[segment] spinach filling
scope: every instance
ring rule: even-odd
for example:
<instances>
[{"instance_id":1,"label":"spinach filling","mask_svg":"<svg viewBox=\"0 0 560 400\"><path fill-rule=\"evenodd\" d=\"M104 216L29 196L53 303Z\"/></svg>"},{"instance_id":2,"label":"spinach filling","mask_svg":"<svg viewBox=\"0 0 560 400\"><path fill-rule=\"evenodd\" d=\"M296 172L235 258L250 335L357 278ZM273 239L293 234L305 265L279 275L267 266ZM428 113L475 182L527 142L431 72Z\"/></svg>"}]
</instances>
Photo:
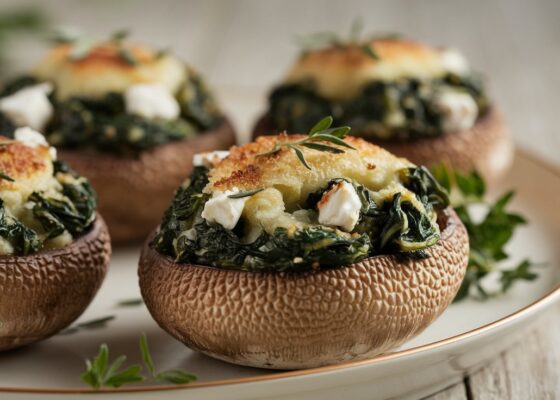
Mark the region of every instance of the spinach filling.
<instances>
[{"instance_id":1,"label":"spinach filling","mask_svg":"<svg viewBox=\"0 0 560 400\"><path fill-rule=\"evenodd\" d=\"M427 137L436 137L445 133L442 126L442 114L435 101L437 94L446 91L455 91L469 94L477 104L479 117L488 110L488 101L480 78L475 75L464 77L452 74L448 74L442 78L425 81L403 78L394 82L373 81L365 86L355 98L347 101L332 101L321 96L315 90L313 80L303 83L282 85L273 90L269 97L269 111L268 116L272 129L279 131L285 130L292 133L307 132L313 123L325 115L333 115L335 125L341 126L346 125L351 126L356 135L388 140L394 139L399 140L417 139Z\"/></svg>"},{"instance_id":2,"label":"spinach filling","mask_svg":"<svg viewBox=\"0 0 560 400\"><path fill-rule=\"evenodd\" d=\"M78 175L62 161L53 161L53 174L63 188L57 197L41 192L34 192L26 199L32 206L32 213L43 229L43 232L39 232L25 225L16 218L8 213L3 202L0 198L0 236L11 244L14 249L14 254L20 256L32 254L42 249L46 241L58 236L67 231L74 236L84 233L91 225L95 218L96 207L96 196L88 181Z\"/></svg>"},{"instance_id":3,"label":"spinach filling","mask_svg":"<svg viewBox=\"0 0 560 400\"><path fill-rule=\"evenodd\" d=\"M119 93L109 93L101 98L73 97L59 102L53 93L49 97L55 109L55 115L47 127L45 134L49 143L61 148L94 148L101 151L127 155L133 155L165 143L194 137L197 133L217 126L223 119L215 101L200 77L190 70L188 74L189 78L178 90L176 97L181 109L180 117L176 120L150 119L135 115L127 114L123 95ZM35 77L23 76L7 84L0 93L0 97L7 96L25 87L40 83ZM0 112L0 134L12 138L15 127L7 117Z\"/></svg>"},{"instance_id":4,"label":"spinach filling","mask_svg":"<svg viewBox=\"0 0 560 400\"><path fill-rule=\"evenodd\" d=\"M374 201L370 190L360 185L354 185L362 203L358 224L350 234L324 226L308 224L299 229L278 228L271 234L264 232L255 240L249 243L243 240L244 220L240 220L234 230L228 230L215 223L210 223L200 217L203 207L209 196L201 192L208 182L208 168L196 166L189 181L177 191L171 205L164 215L159 231L152 241L151 246L160 253L172 257L178 262L186 262L217 267L253 271L304 271L314 269L336 267L353 263L377 254L399 254L422 257L426 255L424 250L439 240L439 229L435 220L436 212L449 204L446 192L425 168L410 168L401 171L401 182L416 194L417 199L424 205L426 213L419 210L409 201L403 199L400 193L396 193L379 205ZM330 181L325 188L309 195L303 207L314 211L321 196L341 179Z\"/></svg>"}]
</instances>

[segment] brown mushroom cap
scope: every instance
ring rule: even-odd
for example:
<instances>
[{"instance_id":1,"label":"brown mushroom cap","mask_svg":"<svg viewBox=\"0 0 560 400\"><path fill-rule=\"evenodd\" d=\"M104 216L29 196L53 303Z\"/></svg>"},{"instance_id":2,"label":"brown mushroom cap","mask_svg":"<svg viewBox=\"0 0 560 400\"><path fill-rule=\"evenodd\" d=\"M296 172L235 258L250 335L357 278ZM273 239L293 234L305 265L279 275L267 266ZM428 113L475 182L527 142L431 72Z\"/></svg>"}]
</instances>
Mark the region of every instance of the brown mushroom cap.
<instances>
[{"instance_id":1,"label":"brown mushroom cap","mask_svg":"<svg viewBox=\"0 0 560 400\"><path fill-rule=\"evenodd\" d=\"M467 266L469 246L467 231L453 210L449 208L439 214L442 238L437 244L427 250L429 257L421 259L398 257L393 255L375 256L345 267L304 273L259 273L175 263L171 258L160 254L146 244L143 249L139 264L139 281L144 300L153 317L163 329L191 348L216 358L237 364L266 368L285 369L308 368L350 360L369 358L394 348L423 331L450 304L459 288Z\"/></svg>"},{"instance_id":2,"label":"brown mushroom cap","mask_svg":"<svg viewBox=\"0 0 560 400\"><path fill-rule=\"evenodd\" d=\"M433 138L425 138L407 141L403 140L381 140L375 137L363 135L356 131L351 131L352 135L361 137L384 148L395 155L406 158L415 164L430 166L445 163L460 171L467 172L477 169L488 182L496 181L508 171L513 161L514 149L503 114L493 105L476 123L471 129L460 132L446 134ZM253 131L253 137L261 136L264 132L273 133L267 115L260 118Z\"/></svg>"},{"instance_id":3,"label":"brown mushroom cap","mask_svg":"<svg viewBox=\"0 0 560 400\"><path fill-rule=\"evenodd\" d=\"M113 244L121 244L144 240L154 226L159 224L162 215L169 205L174 191L192 172L192 157L196 153L228 148L236 143L235 133L231 124L227 121L213 130L201 133L194 138L178 142L171 142L141 153L138 158L122 157L115 155L93 151L59 149L59 158L65 161L80 174L89 179L97 193L100 213L106 218Z\"/></svg>"},{"instance_id":4,"label":"brown mushroom cap","mask_svg":"<svg viewBox=\"0 0 560 400\"><path fill-rule=\"evenodd\" d=\"M98 215L89 231L65 247L41 252L27 256L0 256L0 351L18 347L42 340L57 333L78 318L90 303L100 286L105 276L110 258L111 248L108 230L102 218Z\"/></svg>"}]
</instances>

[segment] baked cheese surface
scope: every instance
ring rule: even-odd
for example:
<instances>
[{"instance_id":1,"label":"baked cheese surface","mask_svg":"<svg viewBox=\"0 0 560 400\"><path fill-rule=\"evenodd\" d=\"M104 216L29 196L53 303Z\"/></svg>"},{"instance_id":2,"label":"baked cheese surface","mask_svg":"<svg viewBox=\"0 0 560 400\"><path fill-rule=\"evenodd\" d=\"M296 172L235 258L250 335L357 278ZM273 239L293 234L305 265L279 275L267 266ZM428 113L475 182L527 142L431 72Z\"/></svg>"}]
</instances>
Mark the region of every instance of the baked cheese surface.
<instances>
[{"instance_id":1,"label":"baked cheese surface","mask_svg":"<svg viewBox=\"0 0 560 400\"><path fill-rule=\"evenodd\" d=\"M329 99L342 100L354 97L364 85L374 80L392 81L402 77L426 79L442 76L446 71L445 61L441 50L418 42L402 39L378 39L370 42L371 49L377 54L378 59L372 57L363 50L363 45L352 44L347 46L340 46L311 51L303 55L296 63L286 77L286 83L297 83L313 81L316 89L319 94Z\"/></svg>"},{"instance_id":2,"label":"baked cheese surface","mask_svg":"<svg viewBox=\"0 0 560 400\"><path fill-rule=\"evenodd\" d=\"M74 96L99 97L109 92L123 93L130 85L142 83L160 84L173 93L177 91L179 87L186 78L187 70L183 62L168 54L160 55L148 48L140 45L130 44L124 44L127 50L137 61L136 65L129 64L119 53L119 48L116 44L106 43L93 49L81 59L72 59L73 46L66 44L57 46L50 50L40 63L36 67L33 73L38 79L51 81L55 85L57 97L62 100Z\"/></svg>"}]
</instances>

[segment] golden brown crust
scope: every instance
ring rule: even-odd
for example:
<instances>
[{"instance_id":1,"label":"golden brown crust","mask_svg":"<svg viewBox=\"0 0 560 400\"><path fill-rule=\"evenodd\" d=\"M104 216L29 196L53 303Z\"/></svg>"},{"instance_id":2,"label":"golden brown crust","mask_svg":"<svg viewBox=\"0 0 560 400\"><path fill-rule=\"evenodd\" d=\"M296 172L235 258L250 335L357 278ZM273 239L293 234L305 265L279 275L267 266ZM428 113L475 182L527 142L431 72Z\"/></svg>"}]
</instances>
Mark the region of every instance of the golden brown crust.
<instances>
[{"instance_id":1,"label":"golden brown crust","mask_svg":"<svg viewBox=\"0 0 560 400\"><path fill-rule=\"evenodd\" d=\"M473 128L466 131L446 134L439 137L422 139L411 141L383 141L370 136L364 138L398 156L406 158L414 164L430 166L439 164L443 162L460 171L469 172L475 167L490 182L499 180L510 168L513 158L514 147L506 124L503 115L496 106L491 106L485 115L479 118ZM253 131L254 138L273 131L266 114L257 121ZM352 131L350 133L360 136L360 132Z\"/></svg>"},{"instance_id":2,"label":"golden brown crust","mask_svg":"<svg viewBox=\"0 0 560 400\"><path fill-rule=\"evenodd\" d=\"M289 83L305 82L313 79L317 93L329 99L347 99L356 95L363 85L374 80L392 80L402 77L411 77L422 79L437 77L444 74L445 69L440 50L421 43L406 39L378 39L370 42L371 48L378 55L377 59L370 56L363 50L362 45L337 46L311 51L305 54L297 61L288 74L285 81Z\"/></svg>"},{"instance_id":3,"label":"golden brown crust","mask_svg":"<svg viewBox=\"0 0 560 400\"><path fill-rule=\"evenodd\" d=\"M97 193L100 213L105 216L114 245L144 240L149 233L161 220L163 213L169 205L174 191L192 172L192 158L195 153L228 148L235 143L235 133L230 123L226 121L214 130L201 133L194 138L178 142L171 142L141 153L138 158L125 158L105 153L75 150L59 150L59 158L65 161L81 175L88 177Z\"/></svg>"},{"instance_id":4,"label":"golden brown crust","mask_svg":"<svg viewBox=\"0 0 560 400\"><path fill-rule=\"evenodd\" d=\"M454 297L464 276L468 259L468 234L453 210L447 209L440 216L442 239L427 251L430 257L423 259L400 258L395 256L376 256L348 266L329 270L303 273L254 273L235 270L226 270L187 264L178 264L145 245L140 258L139 276L142 295L152 316L164 330L190 347L213 357L237 364L266 368L286 369L314 367L354 359L369 358L398 346L421 332L446 309Z\"/></svg>"},{"instance_id":5,"label":"golden brown crust","mask_svg":"<svg viewBox=\"0 0 560 400\"><path fill-rule=\"evenodd\" d=\"M320 152L300 146L299 147L308 163L314 170L310 171L304 167L293 150L283 147L277 153L267 154L279 142L292 142L302 139L305 135L288 135L283 134L275 136L261 136L254 142L231 148L229 157L216 164L210 173L210 189L222 191L230 190L234 187L247 190L270 187L274 179L276 185L280 184L287 185L292 175L304 180L306 175L324 174L324 168L339 164L352 162L352 167L361 168L365 171L368 170L366 160L376 159L378 163L387 162L397 162L396 158L382 149L357 137L346 137L346 142L354 147L356 151L348 149L345 153L339 154ZM346 176L342 171L340 176Z\"/></svg>"},{"instance_id":6,"label":"golden brown crust","mask_svg":"<svg viewBox=\"0 0 560 400\"><path fill-rule=\"evenodd\" d=\"M73 96L81 96L96 97L111 91L116 92L122 92L130 85L140 83L158 83L168 88L171 92L175 92L184 80L187 74L185 65L173 56L169 55L158 56L156 52L144 46L135 44L123 44L127 51L137 60L137 65L130 65L119 53L119 46L109 43L105 43L94 48L82 58L77 60L71 58L73 46L69 45L61 45L53 48L35 68L34 73L39 79L51 81L55 84L57 98L63 99Z\"/></svg>"},{"instance_id":7,"label":"golden brown crust","mask_svg":"<svg viewBox=\"0 0 560 400\"><path fill-rule=\"evenodd\" d=\"M34 148L27 146L21 142L0 136L0 171L12 178L16 182L10 182L5 179L0 179L0 190L7 189L14 189L24 181L27 181L52 174L51 161L47 145Z\"/></svg>"},{"instance_id":8,"label":"golden brown crust","mask_svg":"<svg viewBox=\"0 0 560 400\"><path fill-rule=\"evenodd\" d=\"M41 252L27 256L0 256L0 320L2 324L0 331L0 351L39 341L55 334L69 325L79 317L94 297L104 278L109 262L111 251L109 235L103 220L99 214L88 232L63 248Z\"/></svg>"}]
</instances>

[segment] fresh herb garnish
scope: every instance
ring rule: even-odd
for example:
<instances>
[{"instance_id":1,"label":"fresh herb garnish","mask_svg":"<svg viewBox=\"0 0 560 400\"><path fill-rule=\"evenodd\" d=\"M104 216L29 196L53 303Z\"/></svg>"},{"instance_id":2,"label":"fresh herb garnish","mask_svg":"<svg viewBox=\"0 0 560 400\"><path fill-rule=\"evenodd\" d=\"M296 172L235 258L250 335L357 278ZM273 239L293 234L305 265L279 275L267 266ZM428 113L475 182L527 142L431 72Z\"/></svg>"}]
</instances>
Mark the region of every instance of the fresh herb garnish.
<instances>
[{"instance_id":1,"label":"fresh herb garnish","mask_svg":"<svg viewBox=\"0 0 560 400\"><path fill-rule=\"evenodd\" d=\"M65 329L58 334L63 335L72 334L77 332L82 329L90 330L93 329L98 329L105 328L109 322L116 318L113 314L108 316L102 317L83 322L74 325Z\"/></svg>"},{"instance_id":2,"label":"fresh herb garnish","mask_svg":"<svg viewBox=\"0 0 560 400\"><path fill-rule=\"evenodd\" d=\"M325 48L334 47L342 47L357 46L365 54L375 60L381 59L375 51L373 44L369 38L362 38L363 29L364 27L362 18L356 18L352 23L349 34L346 37L337 33L329 31L319 32L296 37L296 41L302 48L304 53Z\"/></svg>"},{"instance_id":3,"label":"fresh herb garnish","mask_svg":"<svg viewBox=\"0 0 560 400\"><path fill-rule=\"evenodd\" d=\"M83 382L97 390L106 387L117 388L125 384L137 383L145 380L146 378L142 373L143 367L139 364L134 364L121 370L121 368L127 359L125 355L118 356L111 364L109 361L109 349L106 344L102 344L96 357L92 360L86 359L86 371L80 375ZM177 369L167 370L156 372L149 349L146 335L142 334L139 343L140 352L143 362L151 377L157 381L162 381L177 384L186 384L196 381L197 377L182 369Z\"/></svg>"},{"instance_id":4,"label":"fresh herb garnish","mask_svg":"<svg viewBox=\"0 0 560 400\"><path fill-rule=\"evenodd\" d=\"M461 220L467 229L469 235L470 247L469 263L466 274L455 301L459 301L470 295L474 289L479 298L485 299L495 295L483 286L483 279L493 272L500 273L501 293L506 293L517 281L531 281L537 278L537 274L531 270L536 264L526 259L513 268L504 269L501 263L509 258L505 248L519 226L526 224L526 220L522 215L506 210L515 192L508 192L503 195L494 203L489 203L485 200L486 186L483 179L476 171L469 174L462 174L444 165L440 165L432 169L434 175L441 185L450 191L452 204ZM473 219L468 208L472 203L486 207L486 213L483 219L478 222Z\"/></svg>"},{"instance_id":5,"label":"fresh herb garnish","mask_svg":"<svg viewBox=\"0 0 560 400\"><path fill-rule=\"evenodd\" d=\"M127 299L119 301L116 304L117 307L131 307L138 306L144 304L143 299L141 298L130 298L132 299Z\"/></svg>"},{"instance_id":6,"label":"fresh herb garnish","mask_svg":"<svg viewBox=\"0 0 560 400\"><path fill-rule=\"evenodd\" d=\"M226 197L233 199L238 199L242 198L249 197L264 190L264 188L259 188L252 190L239 192L234 194L229 195Z\"/></svg>"},{"instance_id":7,"label":"fresh herb garnish","mask_svg":"<svg viewBox=\"0 0 560 400\"><path fill-rule=\"evenodd\" d=\"M302 164L308 169L312 169L304 158L304 154L299 147L300 146L323 152L328 152L337 154L344 153L342 149L319 142L326 142L351 149L355 150L355 148L343 140L351 129L349 126L331 128L333 121L333 117L329 116L324 118L314 125L310 130L307 137L297 141L278 141L270 151L260 155L265 156L277 153L283 148L292 149Z\"/></svg>"},{"instance_id":8,"label":"fresh herb garnish","mask_svg":"<svg viewBox=\"0 0 560 400\"><path fill-rule=\"evenodd\" d=\"M99 389L103 387L108 387L117 388L125 384L140 382L145 379L140 373L143 367L138 364L134 364L124 369L120 369L128 357L124 355L119 356L109 365L109 350L107 344L102 344L96 357L92 360L86 359L86 371L81 374L82 381L89 385L94 389Z\"/></svg>"},{"instance_id":9,"label":"fresh herb garnish","mask_svg":"<svg viewBox=\"0 0 560 400\"><path fill-rule=\"evenodd\" d=\"M140 348L141 354L144 364L151 375L156 381L163 381L175 384L187 384L197 380L196 376L182 369L175 369L160 371L156 371L149 349L146 333L141 335L140 342Z\"/></svg>"},{"instance_id":10,"label":"fresh herb garnish","mask_svg":"<svg viewBox=\"0 0 560 400\"><path fill-rule=\"evenodd\" d=\"M5 173L1 171L0 172L0 178L10 182L15 182L15 180L11 177Z\"/></svg>"},{"instance_id":11,"label":"fresh herb garnish","mask_svg":"<svg viewBox=\"0 0 560 400\"><path fill-rule=\"evenodd\" d=\"M68 57L74 61L78 61L87 57L94 49L107 42L115 44L117 48L117 53L121 59L131 66L137 65L138 61L134 55L125 47L124 40L129 36L129 32L126 30L120 30L112 34L108 40L100 39L81 34L75 30L66 29L57 31L51 41L57 44L69 44L73 47Z\"/></svg>"}]
</instances>

